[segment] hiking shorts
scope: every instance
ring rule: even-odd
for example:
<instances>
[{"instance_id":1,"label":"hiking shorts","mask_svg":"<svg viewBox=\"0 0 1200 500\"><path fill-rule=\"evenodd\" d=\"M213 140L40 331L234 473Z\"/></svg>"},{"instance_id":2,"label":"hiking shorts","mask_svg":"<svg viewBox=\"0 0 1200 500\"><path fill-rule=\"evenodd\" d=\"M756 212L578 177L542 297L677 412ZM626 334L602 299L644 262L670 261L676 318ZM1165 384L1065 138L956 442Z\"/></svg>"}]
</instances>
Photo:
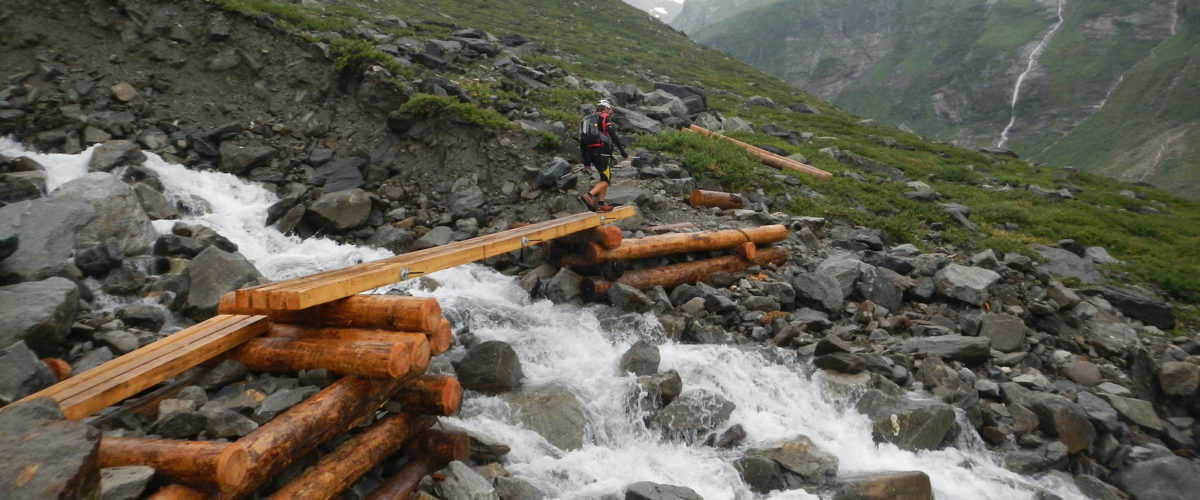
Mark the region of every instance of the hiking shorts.
<instances>
[{"instance_id":1,"label":"hiking shorts","mask_svg":"<svg viewBox=\"0 0 1200 500\"><path fill-rule=\"evenodd\" d=\"M611 182L611 174L609 166L609 156L604 156L608 154L605 147L590 147L584 149L584 165L593 166L599 172L602 182Z\"/></svg>"}]
</instances>

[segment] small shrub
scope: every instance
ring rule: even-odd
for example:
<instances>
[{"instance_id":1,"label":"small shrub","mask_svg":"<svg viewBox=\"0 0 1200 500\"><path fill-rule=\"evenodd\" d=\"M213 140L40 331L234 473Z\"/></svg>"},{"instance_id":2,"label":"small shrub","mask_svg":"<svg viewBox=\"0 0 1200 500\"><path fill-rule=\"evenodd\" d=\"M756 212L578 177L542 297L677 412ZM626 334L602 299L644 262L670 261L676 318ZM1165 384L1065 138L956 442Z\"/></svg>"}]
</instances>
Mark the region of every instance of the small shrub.
<instances>
[{"instance_id":1,"label":"small shrub","mask_svg":"<svg viewBox=\"0 0 1200 500\"><path fill-rule=\"evenodd\" d=\"M562 141L560 137L552 132L541 130L531 130L527 132L532 136L536 136L540 138L536 148L546 150L556 150L562 145Z\"/></svg>"},{"instance_id":2,"label":"small shrub","mask_svg":"<svg viewBox=\"0 0 1200 500\"><path fill-rule=\"evenodd\" d=\"M448 96L439 96L428 94L416 94L398 110L403 113L408 113L420 117L428 118L443 114L449 114L459 121L472 124L491 129L507 129L512 126L504 116L493 110L480 108L472 104L460 102L456 98Z\"/></svg>"}]
</instances>

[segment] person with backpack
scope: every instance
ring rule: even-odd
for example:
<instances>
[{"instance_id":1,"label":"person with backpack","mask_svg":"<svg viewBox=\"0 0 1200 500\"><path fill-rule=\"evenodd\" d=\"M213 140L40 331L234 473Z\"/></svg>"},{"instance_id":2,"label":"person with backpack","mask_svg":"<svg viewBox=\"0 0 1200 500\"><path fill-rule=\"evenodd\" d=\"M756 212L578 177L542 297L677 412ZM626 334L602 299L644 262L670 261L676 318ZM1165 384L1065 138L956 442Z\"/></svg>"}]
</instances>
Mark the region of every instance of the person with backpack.
<instances>
[{"instance_id":1,"label":"person with backpack","mask_svg":"<svg viewBox=\"0 0 1200 500\"><path fill-rule=\"evenodd\" d=\"M625 160L629 158L615 132L615 128L612 122L612 106L608 100L602 99L598 103L596 112L585 118L581 124L579 138L581 153L585 167L593 167L600 173L600 180L579 198L589 210L597 212L609 212L614 208L604 201L611 179L609 160L612 156L612 146L616 146Z\"/></svg>"}]
</instances>

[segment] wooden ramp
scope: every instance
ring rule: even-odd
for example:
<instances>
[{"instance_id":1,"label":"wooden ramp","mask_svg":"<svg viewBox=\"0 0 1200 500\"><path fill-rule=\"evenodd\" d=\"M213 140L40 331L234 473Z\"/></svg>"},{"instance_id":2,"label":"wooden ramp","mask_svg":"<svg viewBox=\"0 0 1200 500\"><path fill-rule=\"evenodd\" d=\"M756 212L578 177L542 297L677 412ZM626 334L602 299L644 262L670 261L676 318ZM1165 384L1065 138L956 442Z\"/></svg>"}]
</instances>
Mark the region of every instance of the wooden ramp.
<instances>
[{"instance_id":1,"label":"wooden ramp","mask_svg":"<svg viewBox=\"0 0 1200 500\"><path fill-rule=\"evenodd\" d=\"M183 330L24 398L28 400L45 396L57 401L67 419L79 420L206 361L210 360L267 331L269 324L267 316L231 315L219 315Z\"/></svg>"},{"instance_id":2,"label":"wooden ramp","mask_svg":"<svg viewBox=\"0 0 1200 500\"><path fill-rule=\"evenodd\" d=\"M303 309L416 277L494 256L632 216L637 212L634 206L624 206L607 213L587 212L533 224L471 239L407 253L346 268L240 290L236 290L236 306L240 309L296 310Z\"/></svg>"}]
</instances>

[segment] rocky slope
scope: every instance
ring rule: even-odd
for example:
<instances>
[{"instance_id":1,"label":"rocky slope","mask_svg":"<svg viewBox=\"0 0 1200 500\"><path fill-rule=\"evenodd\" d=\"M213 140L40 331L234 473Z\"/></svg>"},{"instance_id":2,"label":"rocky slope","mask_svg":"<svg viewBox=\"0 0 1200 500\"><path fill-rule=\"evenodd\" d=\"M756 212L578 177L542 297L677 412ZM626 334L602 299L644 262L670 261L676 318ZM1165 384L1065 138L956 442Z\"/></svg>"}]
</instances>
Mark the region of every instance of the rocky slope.
<instances>
[{"instance_id":1,"label":"rocky slope","mask_svg":"<svg viewBox=\"0 0 1200 500\"><path fill-rule=\"evenodd\" d=\"M219 295L264 279L226 239L206 228L177 225L169 236L154 233L151 219L171 219L187 207L166 199L153 172L139 166L147 150L195 168L230 172L271 186L281 197L271 214L277 228L402 251L440 244L576 210L580 176L566 175L573 157L535 150L539 136L488 129L445 115L426 117L394 112L417 93L460 95L453 68L486 61L513 84L588 87L621 103L626 126L651 133L669 123L702 118L705 90L663 84L656 91L583 79L521 62L538 48L461 27L432 44L386 41L421 70L420 78L400 82L371 65L358 74L337 73L324 45L276 30L268 20L223 12L204 2L90 1L22 1L0 16L0 56L7 84L0 94L0 130L45 151L74 152L100 142L86 176L44 195L45 173L23 158L0 160L7 188L0 212L0 321L3 325L0 402L8 403L55 380L42 358L64 358L76 373L157 339L175 325L212 315ZM611 200L638 205L640 217L623 225L630 238L660 223L688 222L702 229L778 223L790 227L786 265L714 276L702 283L641 291L617 285L602 299L619 311L652 312L662 325L662 341L771 345L793 352L864 394L856 406L876 424L877 438L905 449L936 449L973 430L1015 471L1067 477L1091 498L1183 498L1200 485L1200 462L1196 462L1200 341L1161 333L1177 325L1164 301L1136 288L1103 285L1106 251L1063 241L1058 248L1037 247L1045 262L990 250L966 255L930 242L930 252L891 243L883 233L834 221L770 212L767 198L748 192L749 209L727 212L686 207L679 196L697 185L675 159L640 151L646 159L620 171ZM328 383L328 377L259 377L227 362L216 375L187 390L191 410L109 421L102 432L195 439L242 436L282 407L276 405ZM648 399L630 404L668 436L690 436L703 446L740 446L736 422L726 422L730 405L686 392L689 383L657 368L651 345L638 345L623 366L638 375ZM903 477L841 478L827 453L797 440L774 449L747 449L733 465L753 491L802 488L841 498L868 498L863 483L922 485L919 470ZM432 492L448 499L492 494L504 483L507 498L540 498L502 475L503 443L493 443L472 455L477 470L455 466ZM580 301L579 275L523 254L491 259L489 264L517 275L530 293L560 302ZM505 346L473 342L468 323L458 323L456 340L465 350L456 372L468 390L523 392L495 380L521 371L513 358L499 376L475 373L469 367ZM34 497L27 484L12 480L40 447L14 444L1 431L0 487L15 498ZM57 426L69 457L85 457L98 436L94 428ZM0 411L0 429L47 424L49 408ZM81 492L95 485L84 460L63 460L59 481ZM247 387L280 395L232 412L214 411ZM645 498L688 497L684 485L629 485ZM505 112L526 127L566 134L560 127L512 109ZM94 299L100 290L117 297L155 299L155 303L108 307ZM907 390L928 391L936 400L908 401ZM367 491L385 472L376 470L356 488ZM965 412L972 430L954 424L955 409ZM547 434L583 435L581 427L552 429ZM468 494L448 485L483 484Z\"/></svg>"}]
</instances>

